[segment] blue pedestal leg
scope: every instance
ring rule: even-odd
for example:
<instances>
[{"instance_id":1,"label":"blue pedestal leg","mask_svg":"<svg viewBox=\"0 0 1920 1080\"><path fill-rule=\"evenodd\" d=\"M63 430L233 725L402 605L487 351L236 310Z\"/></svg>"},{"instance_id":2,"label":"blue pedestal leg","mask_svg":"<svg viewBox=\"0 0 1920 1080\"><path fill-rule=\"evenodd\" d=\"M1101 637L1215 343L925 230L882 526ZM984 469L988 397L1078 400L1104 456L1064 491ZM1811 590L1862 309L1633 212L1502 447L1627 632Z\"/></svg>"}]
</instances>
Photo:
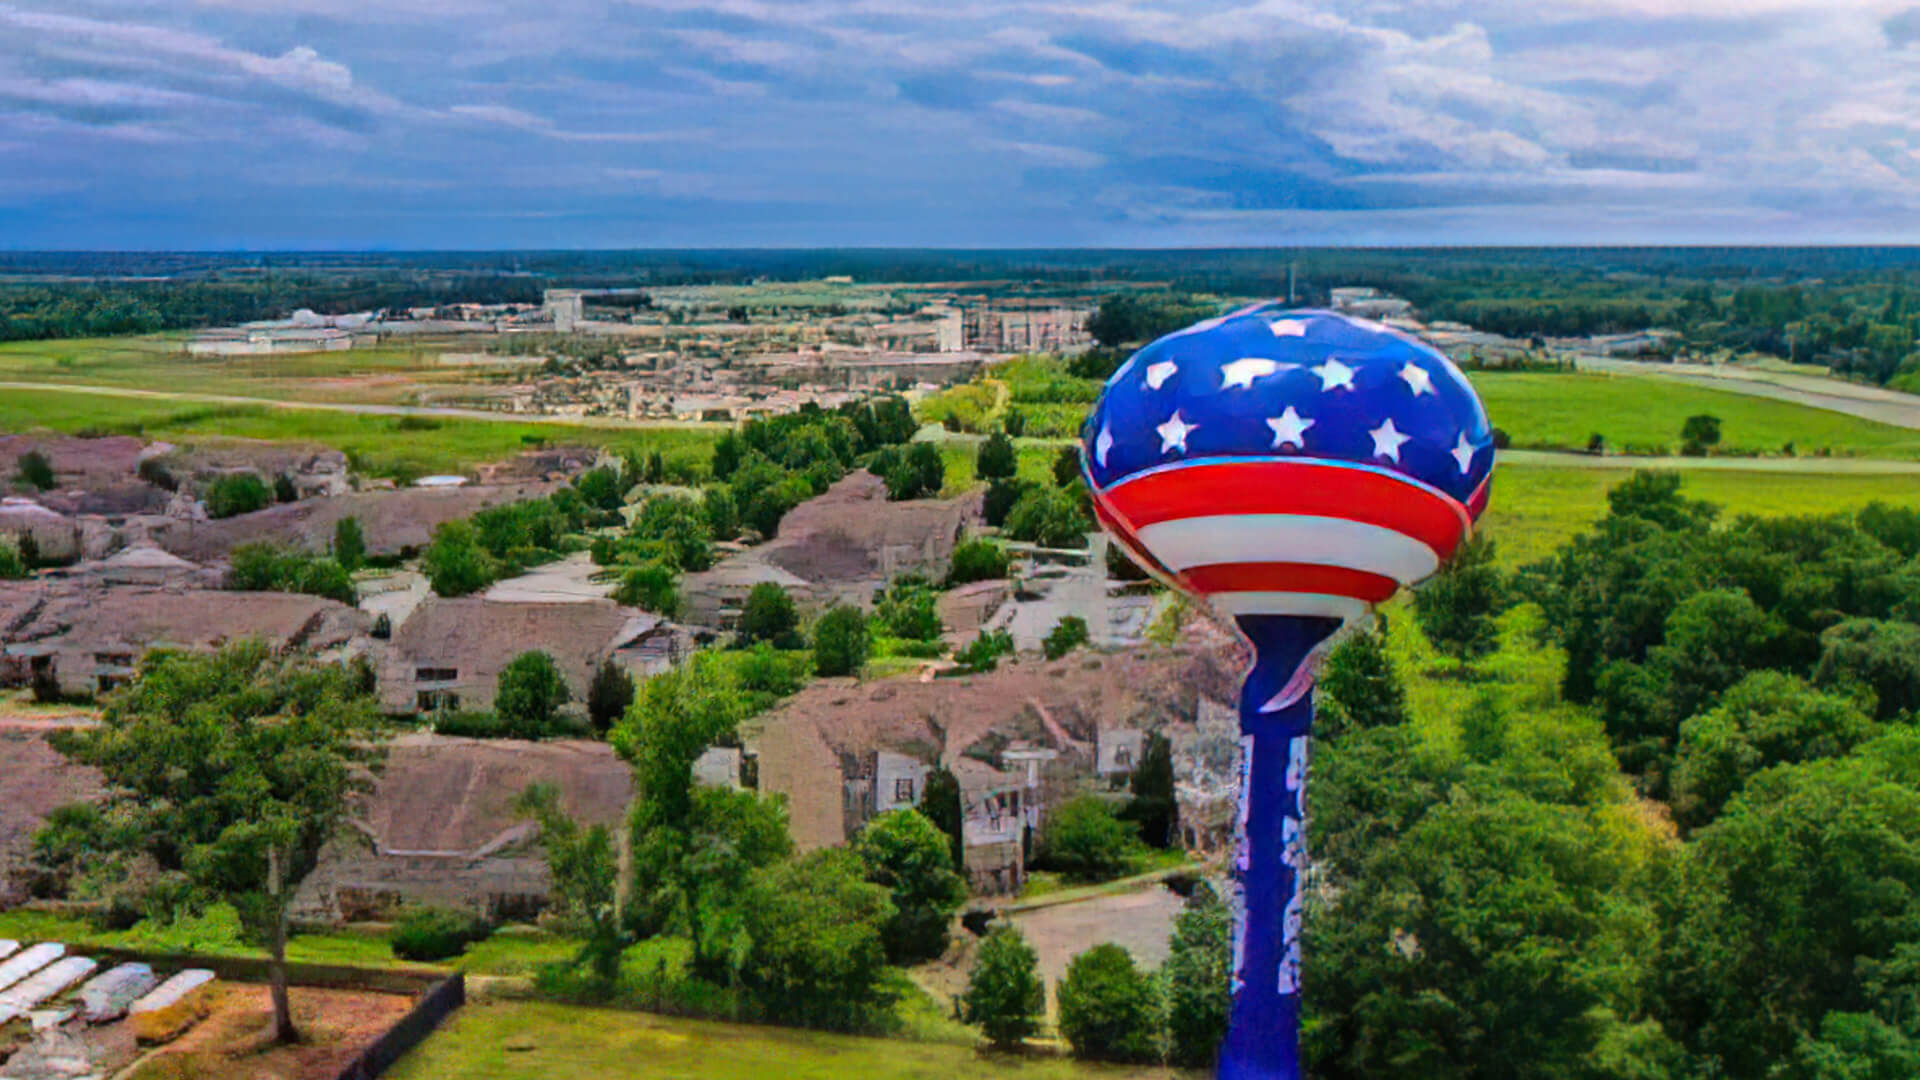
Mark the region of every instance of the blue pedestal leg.
<instances>
[{"instance_id":1,"label":"blue pedestal leg","mask_svg":"<svg viewBox=\"0 0 1920 1080\"><path fill-rule=\"evenodd\" d=\"M1228 1034L1221 1048L1219 1074L1222 1080L1297 1080L1301 1075L1299 1047L1301 884L1306 863L1304 791L1313 712L1310 690L1282 707L1277 702L1312 652L1340 628L1338 619L1244 614L1237 619L1256 656L1243 686L1240 712L1243 755L1239 832L1235 861L1239 916L1234 933L1234 989Z\"/></svg>"}]
</instances>

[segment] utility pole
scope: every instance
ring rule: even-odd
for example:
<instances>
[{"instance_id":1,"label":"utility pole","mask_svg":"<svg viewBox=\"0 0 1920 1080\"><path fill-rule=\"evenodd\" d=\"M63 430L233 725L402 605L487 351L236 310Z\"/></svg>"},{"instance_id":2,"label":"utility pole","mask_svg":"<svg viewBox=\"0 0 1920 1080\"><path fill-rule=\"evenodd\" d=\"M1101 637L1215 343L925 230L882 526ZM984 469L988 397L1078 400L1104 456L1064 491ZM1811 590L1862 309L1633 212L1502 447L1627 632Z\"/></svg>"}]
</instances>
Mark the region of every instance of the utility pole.
<instances>
[{"instance_id":1,"label":"utility pole","mask_svg":"<svg viewBox=\"0 0 1920 1080\"><path fill-rule=\"evenodd\" d=\"M1297 260L1290 262L1289 269L1288 301L1289 305L1295 303L1295 281L1297 266Z\"/></svg>"}]
</instances>

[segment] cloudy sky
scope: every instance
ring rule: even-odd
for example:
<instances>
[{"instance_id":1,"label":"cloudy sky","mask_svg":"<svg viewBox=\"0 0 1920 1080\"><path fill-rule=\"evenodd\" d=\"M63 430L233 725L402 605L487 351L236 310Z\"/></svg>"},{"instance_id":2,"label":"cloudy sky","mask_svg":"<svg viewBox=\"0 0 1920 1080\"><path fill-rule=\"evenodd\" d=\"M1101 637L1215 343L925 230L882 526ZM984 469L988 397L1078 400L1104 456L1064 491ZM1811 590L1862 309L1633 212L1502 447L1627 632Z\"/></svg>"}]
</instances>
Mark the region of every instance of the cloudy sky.
<instances>
[{"instance_id":1,"label":"cloudy sky","mask_svg":"<svg viewBox=\"0 0 1920 1080\"><path fill-rule=\"evenodd\" d=\"M1452 243L1920 242L1920 7L1836 0L1277 0L1241 5L1190 0L709 0L0 0L0 248L435 248L856 245L1041 246Z\"/></svg>"}]
</instances>

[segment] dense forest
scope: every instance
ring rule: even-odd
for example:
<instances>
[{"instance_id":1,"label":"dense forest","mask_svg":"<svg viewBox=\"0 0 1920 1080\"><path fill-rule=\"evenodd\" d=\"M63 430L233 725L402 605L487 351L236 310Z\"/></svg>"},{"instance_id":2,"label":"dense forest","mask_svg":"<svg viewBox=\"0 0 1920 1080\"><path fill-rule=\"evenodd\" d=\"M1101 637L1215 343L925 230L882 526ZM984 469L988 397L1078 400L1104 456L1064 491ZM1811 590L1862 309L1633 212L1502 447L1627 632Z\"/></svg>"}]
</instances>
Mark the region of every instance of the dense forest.
<instances>
[{"instance_id":1,"label":"dense forest","mask_svg":"<svg viewBox=\"0 0 1920 1080\"><path fill-rule=\"evenodd\" d=\"M1561 692L1525 702L1486 691L1457 717L1459 740L1437 742L1412 722L1398 673L1380 637L1362 637L1335 653L1324 675L1313 826L1322 883L1307 954L1308 1038L1318 1077L1876 1079L1920 1074L1920 611L1920 513L1874 506L1856 515L1716 522L1716 508L1685 497L1675 474L1640 474L1610 493L1610 514L1547 561L1496 582L1487 612L1515 603L1507 624L1566 650ZM1491 646L1468 603L1443 624L1423 601L1415 610L1435 645L1462 638L1465 657ZM1489 574L1484 562L1442 575Z\"/></svg>"},{"instance_id":2,"label":"dense forest","mask_svg":"<svg viewBox=\"0 0 1920 1080\"><path fill-rule=\"evenodd\" d=\"M1369 284L1411 300L1425 319L1456 321L1517 337L1588 335L1660 327L1678 332L1673 348L1696 352L1758 353L1815 364L1876 383L1920 391L1920 248L1775 248L1485 249L956 251L884 250L424 253L0 253L0 340L138 333L283 317L299 306L333 313L453 302L537 302L544 288L740 284L846 275L865 282L962 283L985 290L1036 295L1108 292L1182 297L1166 307L1184 312L1195 305L1186 297L1241 298L1293 295L1302 303L1324 303L1332 287ZM1129 341L1128 328L1111 323L1102 341Z\"/></svg>"}]
</instances>

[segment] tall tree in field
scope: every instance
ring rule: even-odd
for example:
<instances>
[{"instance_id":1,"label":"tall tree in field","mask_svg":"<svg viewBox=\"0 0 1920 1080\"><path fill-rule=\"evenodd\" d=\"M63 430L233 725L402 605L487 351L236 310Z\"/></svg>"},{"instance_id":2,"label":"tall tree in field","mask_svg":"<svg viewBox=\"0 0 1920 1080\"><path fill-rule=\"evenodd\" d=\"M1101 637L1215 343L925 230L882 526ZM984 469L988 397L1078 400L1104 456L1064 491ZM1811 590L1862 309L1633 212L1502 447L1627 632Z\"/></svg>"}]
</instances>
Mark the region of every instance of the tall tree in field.
<instances>
[{"instance_id":1,"label":"tall tree in field","mask_svg":"<svg viewBox=\"0 0 1920 1080\"><path fill-rule=\"evenodd\" d=\"M333 558L349 573L357 572L365 562L367 550L364 532L358 517L350 516L340 519L335 526L332 550Z\"/></svg>"},{"instance_id":2,"label":"tall tree in field","mask_svg":"<svg viewBox=\"0 0 1920 1080\"><path fill-rule=\"evenodd\" d=\"M121 847L114 855L151 858L162 872L156 887L191 907L227 901L238 911L246 931L269 950L276 1037L287 1042L298 1038L289 1009L285 958L291 900L346 814L350 795L365 788L377 749L377 710L361 675L344 667L274 656L264 644L244 641L211 655L159 654L147 661L135 683L111 700L98 727L58 732L53 743L64 756L101 772L115 814L129 826L103 834Z\"/></svg>"},{"instance_id":3,"label":"tall tree in field","mask_svg":"<svg viewBox=\"0 0 1920 1080\"><path fill-rule=\"evenodd\" d=\"M1025 1038L1035 1033L1045 1009L1045 992L1038 969L1038 955L1012 923L1001 923L984 940L977 955L961 1005L963 1022L980 1024L996 1050L1017 1049Z\"/></svg>"},{"instance_id":4,"label":"tall tree in field","mask_svg":"<svg viewBox=\"0 0 1920 1080\"><path fill-rule=\"evenodd\" d=\"M1461 547L1448 567L1415 592L1415 610L1423 631L1434 645L1457 661L1463 673L1472 660L1491 652L1497 643L1496 617L1504 587L1502 576L1495 564L1495 542L1482 536L1476 536Z\"/></svg>"}]
</instances>

